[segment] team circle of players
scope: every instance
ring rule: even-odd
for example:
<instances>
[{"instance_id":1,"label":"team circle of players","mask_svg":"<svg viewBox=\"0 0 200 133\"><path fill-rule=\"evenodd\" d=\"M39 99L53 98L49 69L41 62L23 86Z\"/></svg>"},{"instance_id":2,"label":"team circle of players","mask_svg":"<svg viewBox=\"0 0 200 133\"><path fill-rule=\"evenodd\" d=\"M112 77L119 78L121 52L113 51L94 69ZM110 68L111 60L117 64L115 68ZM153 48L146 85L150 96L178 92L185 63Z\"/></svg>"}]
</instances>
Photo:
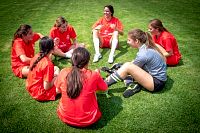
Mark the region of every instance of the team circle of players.
<instances>
[{"instance_id":1,"label":"team circle of players","mask_svg":"<svg viewBox=\"0 0 200 133\"><path fill-rule=\"evenodd\" d=\"M78 43L76 33L72 25L71 26L64 17L60 16L56 20L54 25L50 31L50 36L43 36L42 34L34 32L33 31L30 25L24 24L19 27L14 34L12 45L11 60L12 70L15 75L20 78L26 78L26 89L30 95L34 99L38 101L47 101L56 99L57 94L61 94L59 104L57 110L58 117L65 123L72 126L85 127L97 122L101 118L101 113L97 102L96 91L104 91L107 96L108 92L108 87L122 80L127 88L123 93L123 97L127 98L141 91L141 89L146 89L151 92L159 91L163 89L167 80L166 70L167 66L175 66L179 63L181 56L176 39L163 25L160 19L154 19L148 22L148 32L143 31L140 29L132 29L128 32L127 43L130 47L138 49L137 55L132 61L121 64L120 63L114 64L111 69L105 67L101 69L91 70L88 67L91 56L84 43ZM92 25L92 34L95 53L93 57L93 63L98 62L102 57L99 48L111 48L107 62L111 64L114 63L115 56L114 55L116 48L120 48L119 36L124 34L123 29L123 24L118 18L114 16L114 9L112 5L107 5L103 8L104 15ZM61 70L52 63L52 55L68 58L71 60L71 67L65 68ZM36 41L39 41L39 53L34 54L34 46ZM99 71L107 71L109 76L102 78Z\"/></svg>"}]
</instances>

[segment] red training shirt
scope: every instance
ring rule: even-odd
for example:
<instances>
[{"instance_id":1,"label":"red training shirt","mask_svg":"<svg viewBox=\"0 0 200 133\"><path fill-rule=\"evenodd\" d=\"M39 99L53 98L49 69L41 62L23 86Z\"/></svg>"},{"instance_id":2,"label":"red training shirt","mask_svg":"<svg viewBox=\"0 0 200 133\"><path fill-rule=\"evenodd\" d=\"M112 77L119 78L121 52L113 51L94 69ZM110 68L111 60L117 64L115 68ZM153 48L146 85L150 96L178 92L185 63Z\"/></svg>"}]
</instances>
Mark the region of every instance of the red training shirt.
<instances>
[{"instance_id":1,"label":"red training shirt","mask_svg":"<svg viewBox=\"0 0 200 133\"><path fill-rule=\"evenodd\" d=\"M110 25L114 24L118 30L119 30L123 31L123 26L121 22L118 18L114 17L112 17L110 21L108 21L104 18L106 17L101 17L98 21L93 24L92 29L93 29L99 25L102 25L101 29L99 30L99 34L101 41L102 45L101 43L101 47L110 47L109 45L111 37L112 37L112 33L116 30L110 27L112 26Z\"/></svg>"},{"instance_id":2,"label":"red training shirt","mask_svg":"<svg viewBox=\"0 0 200 133\"><path fill-rule=\"evenodd\" d=\"M54 39L55 37L56 39L56 37L60 39L60 43L58 44L58 48L62 50L62 52L67 52L72 45L71 39L75 39L77 35L76 34L75 30L74 29L74 28L70 25L68 23L66 31L62 33L62 31L61 33L58 27L53 27L50 31L50 37Z\"/></svg>"},{"instance_id":3,"label":"red training shirt","mask_svg":"<svg viewBox=\"0 0 200 133\"><path fill-rule=\"evenodd\" d=\"M50 59L46 56L42 58L33 69L32 71L30 70L27 77L26 82L26 88L30 95L35 99L39 101L42 101L55 100L56 93L56 89L55 86L47 90L44 89L43 82L45 81L50 82L53 80L54 76L54 66ZM39 56L39 54L38 54L34 56L34 57L31 61L30 66L32 66L32 65Z\"/></svg>"},{"instance_id":4,"label":"red training shirt","mask_svg":"<svg viewBox=\"0 0 200 133\"><path fill-rule=\"evenodd\" d=\"M60 73L57 79L56 78L55 84L56 88L60 90L62 95L59 104L57 111L57 113L59 117L63 122L73 126L83 127L88 126L94 123L101 117L101 113L98 106L96 95L96 91L99 90L104 90L108 89L106 84L98 72L93 71L83 68L81 71L84 76L83 79L83 87L80 94L77 98L73 99L70 99L67 95L66 89L67 89L66 85L67 85L66 77L70 71L72 69L68 68L64 68Z\"/></svg>"},{"instance_id":5,"label":"red training shirt","mask_svg":"<svg viewBox=\"0 0 200 133\"><path fill-rule=\"evenodd\" d=\"M40 36L36 33L34 33L33 38L34 39L27 44L20 38L15 39L13 45L12 44L11 57L11 64L13 73L18 77L22 78L22 73L21 71L24 66L29 66L29 63L23 62L21 61L20 56L20 55L24 55L30 58L32 58L34 55L34 46L36 41L40 39Z\"/></svg>"},{"instance_id":6,"label":"red training shirt","mask_svg":"<svg viewBox=\"0 0 200 133\"><path fill-rule=\"evenodd\" d=\"M175 38L170 32L164 31L162 32L161 32L160 36L156 37L158 36L153 35L153 41L157 44L161 45L166 51L167 52L171 51L174 53L171 56L167 57L167 64L170 65L176 65L178 64L180 59L181 59L181 55L179 51L177 42Z\"/></svg>"}]
</instances>

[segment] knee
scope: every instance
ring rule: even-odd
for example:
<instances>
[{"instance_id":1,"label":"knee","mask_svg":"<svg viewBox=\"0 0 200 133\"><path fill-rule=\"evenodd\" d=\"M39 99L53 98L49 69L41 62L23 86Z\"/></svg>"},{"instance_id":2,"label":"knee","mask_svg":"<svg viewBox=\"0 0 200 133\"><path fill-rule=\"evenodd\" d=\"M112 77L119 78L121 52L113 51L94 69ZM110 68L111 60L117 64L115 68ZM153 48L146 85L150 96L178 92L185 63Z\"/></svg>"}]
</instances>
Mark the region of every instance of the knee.
<instances>
[{"instance_id":1,"label":"knee","mask_svg":"<svg viewBox=\"0 0 200 133\"><path fill-rule=\"evenodd\" d=\"M123 64L122 67L123 68L128 70L128 68L134 63L130 62L127 62Z\"/></svg>"},{"instance_id":2,"label":"knee","mask_svg":"<svg viewBox=\"0 0 200 133\"><path fill-rule=\"evenodd\" d=\"M98 37L98 30L93 29L92 32L93 37Z\"/></svg>"},{"instance_id":3,"label":"knee","mask_svg":"<svg viewBox=\"0 0 200 133\"><path fill-rule=\"evenodd\" d=\"M114 31L112 36L113 38L114 40L114 38L117 39L118 39L119 34L118 31Z\"/></svg>"}]
</instances>

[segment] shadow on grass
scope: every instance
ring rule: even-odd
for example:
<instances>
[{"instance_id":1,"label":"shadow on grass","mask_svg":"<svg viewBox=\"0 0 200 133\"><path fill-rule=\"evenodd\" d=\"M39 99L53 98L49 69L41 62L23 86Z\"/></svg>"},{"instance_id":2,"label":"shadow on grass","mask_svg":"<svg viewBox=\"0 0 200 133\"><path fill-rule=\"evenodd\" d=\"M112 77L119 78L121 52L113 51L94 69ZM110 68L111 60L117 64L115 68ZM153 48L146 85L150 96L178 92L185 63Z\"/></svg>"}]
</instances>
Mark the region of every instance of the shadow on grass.
<instances>
[{"instance_id":1,"label":"shadow on grass","mask_svg":"<svg viewBox=\"0 0 200 133\"><path fill-rule=\"evenodd\" d=\"M156 92L151 92L144 88L142 88L142 90L147 92L155 94L159 94L164 93L170 90L171 90L171 89L173 86L174 81L168 76L167 77L167 81L164 88L160 91ZM112 96L112 93L123 93L126 89L125 85L124 87L118 88L115 87L115 89L109 89L109 94L110 92Z\"/></svg>"},{"instance_id":2,"label":"shadow on grass","mask_svg":"<svg viewBox=\"0 0 200 133\"><path fill-rule=\"evenodd\" d=\"M83 129L87 130L90 129L95 130L101 128L102 128L108 124L110 120L111 121L115 116L117 116L119 112L123 109L122 105L122 101L121 97L117 96L112 96L111 98L107 98L104 94L99 94L97 95L98 101L98 102L100 109L102 113L102 116L100 120L92 125Z\"/></svg>"},{"instance_id":3,"label":"shadow on grass","mask_svg":"<svg viewBox=\"0 0 200 133\"><path fill-rule=\"evenodd\" d=\"M127 45L126 41L121 41L120 40L119 45L117 49L119 51L121 51L119 53L115 55L115 58L117 58L127 53L129 51L127 50L129 46ZM101 53L103 57L107 52L110 52L110 48L102 48L102 52Z\"/></svg>"},{"instance_id":4,"label":"shadow on grass","mask_svg":"<svg viewBox=\"0 0 200 133\"><path fill-rule=\"evenodd\" d=\"M173 86L174 81L168 76L167 75L167 80L165 84L165 86L162 90L157 92L153 92L153 94L158 94L165 93L170 90L171 90L171 89Z\"/></svg>"},{"instance_id":5,"label":"shadow on grass","mask_svg":"<svg viewBox=\"0 0 200 133\"><path fill-rule=\"evenodd\" d=\"M71 60L63 57L59 57L57 56L53 58L53 61L54 65L59 67L60 69L61 71L61 69L66 67L67 66L71 66Z\"/></svg>"},{"instance_id":6,"label":"shadow on grass","mask_svg":"<svg viewBox=\"0 0 200 133\"><path fill-rule=\"evenodd\" d=\"M114 57L117 58L127 53L128 51L128 47L129 47L126 41L121 41L119 47L116 49L119 51L121 51Z\"/></svg>"}]
</instances>

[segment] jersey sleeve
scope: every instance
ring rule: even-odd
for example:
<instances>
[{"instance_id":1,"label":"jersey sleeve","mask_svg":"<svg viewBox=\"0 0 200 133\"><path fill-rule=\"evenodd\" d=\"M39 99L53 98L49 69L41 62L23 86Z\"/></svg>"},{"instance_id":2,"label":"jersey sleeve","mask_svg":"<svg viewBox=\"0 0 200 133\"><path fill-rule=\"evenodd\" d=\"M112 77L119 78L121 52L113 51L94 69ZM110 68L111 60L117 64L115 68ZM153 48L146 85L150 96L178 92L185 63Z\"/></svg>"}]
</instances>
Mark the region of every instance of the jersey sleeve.
<instances>
[{"instance_id":1,"label":"jersey sleeve","mask_svg":"<svg viewBox=\"0 0 200 133\"><path fill-rule=\"evenodd\" d=\"M70 38L75 39L77 36L75 31L73 27L71 25L70 30Z\"/></svg>"},{"instance_id":2,"label":"jersey sleeve","mask_svg":"<svg viewBox=\"0 0 200 133\"><path fill-rule=\"evenodd\" d=\"M117 29L120 29L118 30L123 31L123 24L122 23L118 18L116 24L117 25Z\"/></svg>"},{"instance_id":3,"label":"jersey sleeve","mask_svg":"<svg viewBox=\"0 0 200 133\"><path fill-rule=\"evenodd\" d=\"M34 33L33 38L33 43L34 43L40 39L40 37L38 33Z\"/></svg>"},{"instance_id":4,"label":"jersey sleeve","mask_svg":"<svg viewBox=\"0 0 200 133\"><path fill-rule=\"evenodd\" d=\"M15 41L14 48L16 52L16 54L19 58L20 55L25 55L25 51L23 47L23 43L22 45L23 42L19 41Z\"/></svg>"},{"instance_id":5,"label":"jersey sleeve","mask_svg":"<svg viewBox=\"0 0 200 133\"><path fill-rule=\"evenodd\" d=\"M142 54L138 53L136 57L133 62L133 64L137 65L138 67L142 68L147 61L147 59L144 53L140 53Z\"/></svg>"},{"instance_id":6,"label":"jersey sleeve","mask_svg":"<svg viewBox=\"0 0 200 133\"><path fill-rule=\"evenodd\" d=\"M173 47L172 44L173 42L171 38L167 38L163 39L162 43L164 47L167 52L172 51Z\"/></svg>"},{"instance_id":7,"label":"jersey sleeve","mask_svg":"<svg viewBox=\"0 0 200 133\"><path fill-rule=\"evenodd\" d=\"M53 40L55 37L54 29L53 27L50 31L49 38L50 36Z\"/></svg>"},{"instance_id":8,"label":"jersey sleeve","mask_svg":"<svg viewBox=\"0 0 200 133\"><path fill-rule=\"evenodd\" d=\"M108 89L108 87L106 83L105 83L103 79L100 75L101 74L97 74L97 90L100 90L104 91Z\"/></svg>"},{"instance_id":9,"label":"jersey sleeve","mask_svg":"<svg viewBox=\"0 0 200 133\"><path fill-rule=\"evenodd\" d=\"M95 22L92 27L92 29L93 29L99 25L101 25L102 18L101 18Z\"/></svg>"}]
</instances>

